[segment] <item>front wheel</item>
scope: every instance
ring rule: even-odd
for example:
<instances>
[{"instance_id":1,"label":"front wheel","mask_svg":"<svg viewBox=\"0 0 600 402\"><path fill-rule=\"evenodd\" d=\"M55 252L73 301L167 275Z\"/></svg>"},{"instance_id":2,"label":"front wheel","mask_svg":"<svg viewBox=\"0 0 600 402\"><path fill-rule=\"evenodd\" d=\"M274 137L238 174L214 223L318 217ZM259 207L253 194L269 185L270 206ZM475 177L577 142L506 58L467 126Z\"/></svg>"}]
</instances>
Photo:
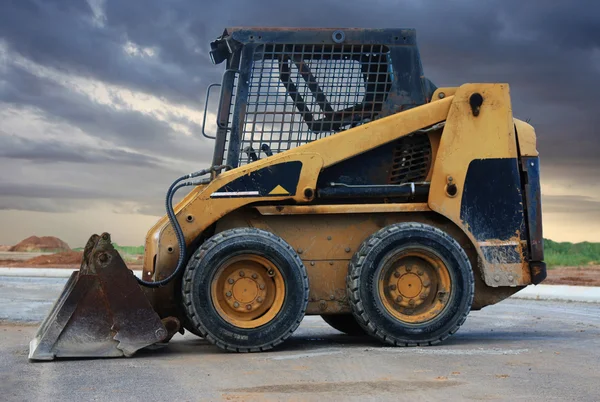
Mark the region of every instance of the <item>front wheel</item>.
<instances>
[{"instance_id":1,"label":"front wheel","mask_svg":"<svg viewBox=\"0 0 600 402\"><path fill-rule=\"evenodd\" d=\"M351 261L347 281L348 293L353 313L357 321L365 331L383 342L400 346L417 346L437 344L456 332L468 315L474 295L474 277L468 257L460 245L446 233L432 226L418 223L400 223L385 227L365 240Z\"/></svg>"},{"instance_id":2,"label":"front wheel","mask_svg":"<svg viewBox=\"0 0 600 402\"><path fill-rule=\"evenodd\" d=\"M183 300L188 319L195 331L222 349L241 352L262 351L275 347L287 339L298 326L303 318L307 306L309 294L307 272L298 255L283 239L269 232L253 228L241 228L224 231L210 238L194 253L185 270L182 284Z\"/></svg>"}]
</instances>

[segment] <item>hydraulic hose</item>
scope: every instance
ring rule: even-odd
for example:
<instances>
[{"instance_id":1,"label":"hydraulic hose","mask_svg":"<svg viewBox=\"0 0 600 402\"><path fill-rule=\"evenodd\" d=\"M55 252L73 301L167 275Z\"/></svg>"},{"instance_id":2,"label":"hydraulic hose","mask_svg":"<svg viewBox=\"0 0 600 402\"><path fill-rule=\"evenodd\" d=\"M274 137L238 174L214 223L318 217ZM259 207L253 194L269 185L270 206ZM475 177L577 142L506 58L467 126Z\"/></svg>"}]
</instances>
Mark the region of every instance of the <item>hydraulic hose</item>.
<instances>
[{"instance_id":1,"label":"hydraulic hose","mask_svg":"<svg viewBox=\"0 0 600 402\"><path fill-rule=\"evenodd\" d=\"M156 288L164 286L173 280L178 275L185 265L187 250L185 238L181 226L176 217L173 206L173 198L175 194L180 188L188 186L195 186L207 183L210 179L205 179L194 181L187 181L182 183L182 181L204 175L208 173L221 170L230 166L216 166L208 169L205 169L180 177L172 183L167 191L165 205L168 218L175 231L179 249L179 258L175 269L168 277L158 281L146 281L135 276L138 283L143 286L151 288Z\"/></svg>"}]
</instances>

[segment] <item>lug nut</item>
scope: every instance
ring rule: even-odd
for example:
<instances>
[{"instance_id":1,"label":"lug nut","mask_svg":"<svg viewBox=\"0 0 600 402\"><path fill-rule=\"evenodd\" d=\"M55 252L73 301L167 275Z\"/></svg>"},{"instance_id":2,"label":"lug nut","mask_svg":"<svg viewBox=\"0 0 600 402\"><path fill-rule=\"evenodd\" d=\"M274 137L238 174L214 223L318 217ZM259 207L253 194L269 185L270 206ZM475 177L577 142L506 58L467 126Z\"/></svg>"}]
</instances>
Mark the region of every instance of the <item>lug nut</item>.
<instances>
[{"instance_id":1,"label":"lug nut","mask_svg":"<svg viewBox=\"0 0 600 402\"><path fill-rule=\"evenodd\" d=\"M265 289L265 285L264 284L260 284L259 287L260 290L264 290Z\"/></svg>"},{"instance_id":2,"label":"lug nut","mask_svg":"<svg viewBox=\"0 0 600 402\"><path fill-rule=\"evenodd\" d=\"M239 304L236 300L236 302L234 302L234 307L237 308L239 307Z\"/></svg>"},{"instance_id":3,"label":"lug nut","mask_svg":"<svg viewBox=\"0 0 600 402\"><path fill-rule=\"evenodd\" d=\"M420 268L417 272L418 275L421 276L423 275L424 271L421 269Z\"/></svg>"},{"instance_id":4,"label":"lug nut","mask_svg":"<svg viewBox=\"0 0 600 402\"><path fill-rule=\"evenodd\" d=\"M422 300L426 299L427 295L423 293L423 294L420 295L420 297Z\"/></svg>"},{"instance_id":5,"label":"lug nut","mask_svg":"<svg viewBox=\"0 0 600 402\"><path fill-rule=\"evenodd\" d=\"M258 277L259 276L255 273L253 273L252 276L253 279L257 279Z\"/></svg>"},{"instance_id":6,"label":"lug nut","mask_svg":"<svg viewBox=\"0 0 600 402\"><path fill-rule=\"evenodd\" d=\"M398 296L396 299L397 302L399 303L403 301L403 300L402 296Z\"/></svg>"},{"instance_id":7,"label":"lug nut","mask_svg":"<svg viewBox=\"0 0 600 402\"><path fill-rule=\"evenodd\" d=\"M407 272L411 272L412 271L412 267L410 266L408 266L405 268Z\"/></svg>"},{"instance_id":8,"label":"lug nut","mask_svg":"<svg viewBox=\"0 0 600 402\"><path fill-rule=\"evenodd\" d=\"M240 277L244 277L245 275L244 271L240 271L239 274Z\"/></svg>"},{"instance_id":9,"label":"lug nut","mask_svg":"<svg viewBox=\"0 0 600 402\"><path fill-rule=\"evenodd\" d=\"M226 292L226 296L229 297L233 296L232 295L232 293L233 292L230 291Z\"/></svg>"},{"instance_id":10,"label":"lug nut","mask_svg":"<svg viewBox=\"0 0 600 402\"><path fill-rule=\"evenodd\" d=\"M429 281L425 281L423 284L424 287L428 287L430 286L430 282Z\"/></svg>"},{"instance_id":11,"label":"lug nut","mask_svg":"<svg viewBox=\"0 0 600 402\"><path fill-rule=\"evenodd\" d=\"M396 285L393 284L389 286L389 289L393 291L394 290L396 290Z\"/></svg>"},{"instance_id":12,"label":"lug nut","mask_svg":"<svg viewBox=\"0 0 600 402\"><path fill-rule=\"evenodd\" d=\"M401 277L400 276L400 274L397 270L395 273L394 271L394 276L397 278Z\"/></svg>"},{"instance_id":13,"label":"lug nut","mask_svg":"<svg viewBox=\"0 0 600 402\"><path fill-rule=\"evenodd\" d=\"M412 298L410 301L409 299L409 304L411 307L415 305L415 302Z\"/></svg>"},{"instance_id":14,"label":"lug nut","mask_svg":"<svg viewBox=\"0 0 600 402\"><path fill-rule=\"evenodd\" d=\"M258 297L257 300L258 303L261 303L263 301L262 297Z\"/></svg>"},{"instance_id":15,"label":"lug nut","mask_svg":"<svg viewBox=\"0 0 600 402\"><path fill-rule=\"evenodd\" d=\"M251 310L252 308L253 307L249 304L247 304L246 307L247 310Z\"/></svg>"},{"instance_id":16,"label":"lug nut","mask_svg":"<svg viewBox=\"0 0 600 402\"><path fill-rule=\"evenodd\" d=\"M229 280L228 278L228 283L231 284L235 283L234 282L234 281L231 277Z\"/></svg>"}]
</instances>

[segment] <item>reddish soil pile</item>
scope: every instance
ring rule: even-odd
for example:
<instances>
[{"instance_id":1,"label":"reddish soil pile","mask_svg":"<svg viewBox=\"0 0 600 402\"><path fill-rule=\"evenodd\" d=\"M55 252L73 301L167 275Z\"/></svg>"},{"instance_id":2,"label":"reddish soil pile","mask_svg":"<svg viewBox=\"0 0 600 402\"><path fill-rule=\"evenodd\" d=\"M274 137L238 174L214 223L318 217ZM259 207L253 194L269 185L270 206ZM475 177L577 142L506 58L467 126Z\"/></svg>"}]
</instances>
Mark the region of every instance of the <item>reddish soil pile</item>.
<instances>
[{"instance_id":1,"label":"reddish soil pile","mask_svg":"<svg viewBox=\"0 0 600 402\"><path fill-rule=\"evenodd\" d=\"M23 262L23 265L31 267L48 266L55 267L59 267L67 265L78 265L82 262L83 252L77 251L68 251L65 252L47 255L43 255L36 257L30 259Z\"/></svg>"},{"instance_id":2,"label":"reddish soil pile","mask_svg":"<svg viewBox=\"0 0 600 402\"><path fill-rule=\"evenodd\" d=\"M54 268L76 269L80 267L83 256L83 252L79 251L70 251L66 252L38 256L27 260L12 260L8 259L0 260L0 266L7 267L47 268L45 267ZM143 257L141 256L134 261L127 261L126 264L129 269L136 270L141 270L142 268Z\"/></svg>"},{"instance_id":3,"label":"reddish soil pile","mask_svg":"<svg viewBox=\"0 0 600 402\"><path fill-rule=\"evenodd\" d=\"M565 285L588 286L600 286L600 266L587 266L583 267L560 267L549 269L547 279L541 283L545 285Z\"/></svg>"},{"instance_id":4,"label":"reddish soil pile","mask_svg":"<svg viewBox=\"0 0 600 402\"><path fill-rule=\"evenodd\" d=\"M31 236L23 240L17 244L11 247L8 251L22 252L43 251L55 251L53 252L71 251L71 250L67 243L58 238L50 236L39 237L35 236Z\"/></svg>"}]
</instances>

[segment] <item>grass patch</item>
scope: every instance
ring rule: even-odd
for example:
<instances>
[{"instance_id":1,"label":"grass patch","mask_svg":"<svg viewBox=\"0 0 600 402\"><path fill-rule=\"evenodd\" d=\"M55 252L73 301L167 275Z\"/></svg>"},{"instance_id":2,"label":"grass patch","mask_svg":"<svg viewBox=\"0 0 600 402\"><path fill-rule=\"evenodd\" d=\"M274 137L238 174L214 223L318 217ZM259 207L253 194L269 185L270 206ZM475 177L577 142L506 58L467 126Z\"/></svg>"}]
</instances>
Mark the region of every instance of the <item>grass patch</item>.
<instances>
[{"instance_id":1,"label":"grass patch","mask_svg":"<svg viewBox=\"0 0 600 402\"><path fill-rule=\"evenodd\" d=\"M144 253L144 246L120 246L116 243L112 243L113 247L120 253L122 254L135 255L143 255ZM85 249L82 247L72 249L75 251L82 251Z\"/></svg>"},{"instance_id":2,"label":"grass patch","mask_svg":"<svg viewBox=\"0 0 600 402\"><path fill-rule=\"evenodd\" d=\"M113 244L114 248L121 253L133 255L143 255L144 253L144 246L119 246L118 244L114 243Z\"/></svg>"},{"instance_id":3,"label":"grass patch","mask_svg":"<svg viewBox=\"0 0 600 402\"><path fill-rule=\"evenodd\" d=\"M544 239L544 255L546 264L550 267L559 266L578 266L596 264L600 264L600 243L583 242L579 243L561 242L556 242L549 239Z\"/></svg>"}]
</instances>

